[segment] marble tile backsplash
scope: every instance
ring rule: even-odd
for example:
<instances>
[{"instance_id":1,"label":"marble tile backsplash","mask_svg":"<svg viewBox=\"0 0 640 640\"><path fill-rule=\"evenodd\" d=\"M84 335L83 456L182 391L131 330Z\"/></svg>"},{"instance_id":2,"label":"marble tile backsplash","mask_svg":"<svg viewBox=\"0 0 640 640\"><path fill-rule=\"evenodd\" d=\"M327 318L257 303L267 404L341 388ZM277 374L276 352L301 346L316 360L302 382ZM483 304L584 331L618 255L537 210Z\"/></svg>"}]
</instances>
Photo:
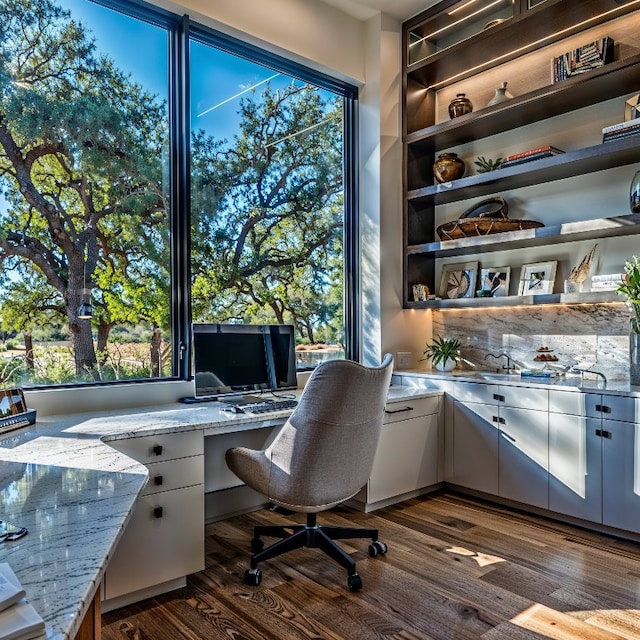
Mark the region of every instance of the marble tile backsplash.
<instances>
[{"instance_id":1,"label":"marble tile backsplash","mask_svg":"<svg viewBox=\"0 0 640 640\"><path fill-rule=\"evenodd\" d=\"M458 367L465 369L502 369L507 359L487 357L488 353L497 354L506 353L519 368L541 368L541 363L534 360L538 347L548 347L559 360L548 365L561 370L573 365L601 372L610 380L624 380L629 378L629 313L624 304L598 304L588 305L472 309L458 310L445 309L432 312L433 336L459 337L462 343L461 352L466 361Z\"/></svg>"}]
</instances>

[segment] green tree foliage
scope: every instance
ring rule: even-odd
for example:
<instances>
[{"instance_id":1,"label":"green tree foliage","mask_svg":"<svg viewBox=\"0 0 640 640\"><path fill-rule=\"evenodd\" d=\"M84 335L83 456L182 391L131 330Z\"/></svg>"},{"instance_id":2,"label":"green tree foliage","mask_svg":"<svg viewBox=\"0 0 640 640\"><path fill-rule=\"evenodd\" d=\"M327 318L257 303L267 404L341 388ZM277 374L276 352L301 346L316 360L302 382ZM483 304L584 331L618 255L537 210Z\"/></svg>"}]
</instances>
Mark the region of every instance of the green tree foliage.
<instances>
[{"instance_id":1,"label":"green tree foliage","mask_svg":"<svg viewBox=\"0 0 640 640\"><path fill-rule=\"evenodd\" d=\"M291 85L283 90L266 89L242 101L240 132L229 146L198 131L192 139L193 307L194 317L202 321L253 321L290 322L296 325L300 335L314 343L316 328L322 326L322 339L342 338L342 249L343 213L342 190L342 112L340 99L323 100L320 92L312 87Z\"/></svg>"},{"instance_id":2,"label":"green tree foliage","mask_svg":"<svg viewBox=\"0 0 640 640\"><path fill-rule=\"evenodd\" d=\"M0 6L0 180L8 208L0 213L0 264L28 284L36 271L57 294L71 333L77 375L96 372L97 362L90 321L76 317L83 283L94 290L97 306L96 325L105 337L115 322L140 320L126 311L130 301L140 296L140 289L158 270L158 263L168 265L166 195L163 191L161 159L167 144L166 105L116 69L109 58L97 55L84 27L51 0L5 0ZM166 307L152 318L156 326L168 326ZM5 297L3 304L11 304L11 296Z\"/></svg>"}]
</instances>

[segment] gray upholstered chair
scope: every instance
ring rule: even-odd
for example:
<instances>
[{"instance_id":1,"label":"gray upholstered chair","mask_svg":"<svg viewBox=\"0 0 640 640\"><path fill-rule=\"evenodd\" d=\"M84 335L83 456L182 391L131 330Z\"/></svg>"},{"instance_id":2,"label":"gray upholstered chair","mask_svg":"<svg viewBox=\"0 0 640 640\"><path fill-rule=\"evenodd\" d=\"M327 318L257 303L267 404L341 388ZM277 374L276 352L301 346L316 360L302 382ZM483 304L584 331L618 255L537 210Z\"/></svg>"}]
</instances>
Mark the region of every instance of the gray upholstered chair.
<instances>
[{"instance_id":1,"label":"gray upholstered chair","mask_svg":"<svg viewBox=\"0 0 640 640\"><path fill-rule=\"evenodd\" d=\"M368 482L381 429L386 398L392 371L392 357L388 353L379 367L367 367L351 361L337 360L322 363L312 373L293 413L269 446L261 451L236 446L226 452L226 464L247 485L266 496L271 503L291 511L306 513L306 525L256 526L252 545L251 568L245 571L244 582L250 585L258 585L262 577L258 563L294 549L302 547L321 549L348 571L348 588L353 592L362 588L362 582L356 571L355 561L336 543L334 539L370 538L369 555L374 556L386 552L386 545L378 540L378 530L371 529L319 526L316 520L316 513L332 508L353 496ZM261 535L283 538L264 549Z\"/></svg>"}]
</instances>

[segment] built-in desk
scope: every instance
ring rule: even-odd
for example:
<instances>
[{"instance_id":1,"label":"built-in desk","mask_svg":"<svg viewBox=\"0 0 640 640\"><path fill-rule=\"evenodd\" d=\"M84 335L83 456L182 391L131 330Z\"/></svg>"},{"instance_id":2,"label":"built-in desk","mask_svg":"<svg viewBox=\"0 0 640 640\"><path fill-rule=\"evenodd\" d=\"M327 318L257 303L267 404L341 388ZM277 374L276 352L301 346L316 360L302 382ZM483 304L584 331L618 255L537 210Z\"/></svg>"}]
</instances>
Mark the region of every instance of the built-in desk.
<instances>
[{"instance_id":1,"label":"built-in desk","mask_svg":"<svg viewBox=\"0 0 640 640\"><path fill-rule=\"evenodd\" d=\"M0 561L9 562L23 585L31 602L47 624L47 639L75 638L85 615L90 609L118 543L147 486L149 472L143 464L114 448L128 439L194 432L206 439L221 434L239 433L264 428L272 421L284 420L289 412L259 416L224 413L216 403L189 406L177 404L157 408L45 417L39 417L36 424L0 438L0 506L2 518L28 528L30 534L18 541L4 543L0 548ZM437 394L441 392L392 386L390 400Z\"/></svg>"}]
</instances>

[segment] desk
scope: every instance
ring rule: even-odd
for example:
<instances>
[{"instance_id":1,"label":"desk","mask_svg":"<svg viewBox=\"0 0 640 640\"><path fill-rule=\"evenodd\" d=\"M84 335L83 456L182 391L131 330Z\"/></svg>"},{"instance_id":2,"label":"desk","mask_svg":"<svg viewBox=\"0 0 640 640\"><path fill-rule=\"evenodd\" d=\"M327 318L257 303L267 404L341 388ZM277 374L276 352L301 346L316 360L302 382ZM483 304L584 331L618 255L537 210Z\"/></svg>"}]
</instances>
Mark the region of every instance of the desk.
<instances>
[{"instance_id":1,"label":"desk","mask_svg":"<svg viewBox=\"0 0 640 640\"><path fill-rule=\"evenodd\" d=\"M18 541L0 546L0 561L9 562L24 586L28 597L47 624L47 638L59 640L75 637L101 583L106 569L126 526L147 483L148 473L146 466L113 448L108 443L138 437L197 431L206 437L264 428L265 420L285 419L290 411L262 416L224 413L217 404L187 405L173 404L158 408L45 417L39 418L37 424L0 437L0 499L2 518L29 528L29 534ZM390 391L390 400L442 393L394 386Z\"/></svg>"}]
</instances>

